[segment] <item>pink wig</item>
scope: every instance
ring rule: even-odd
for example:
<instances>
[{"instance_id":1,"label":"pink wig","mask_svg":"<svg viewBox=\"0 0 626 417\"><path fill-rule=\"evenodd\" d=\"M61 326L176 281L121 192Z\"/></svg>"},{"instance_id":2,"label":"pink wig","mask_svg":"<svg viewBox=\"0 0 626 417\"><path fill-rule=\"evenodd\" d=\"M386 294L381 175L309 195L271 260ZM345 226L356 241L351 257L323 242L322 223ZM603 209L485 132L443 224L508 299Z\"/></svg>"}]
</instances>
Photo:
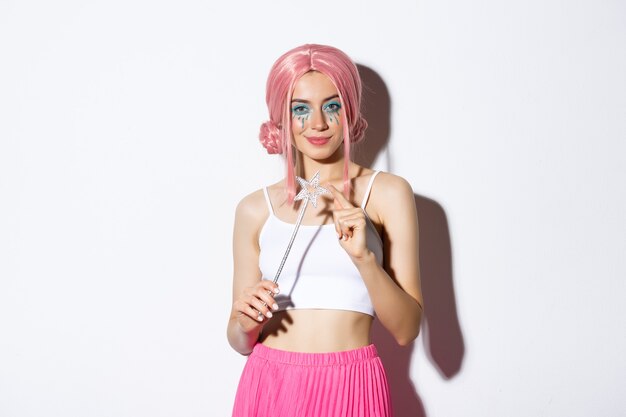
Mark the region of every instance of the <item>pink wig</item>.
<instances>
[{"instance_id":1,"label":"pink wig","mask_svg":"<svg viewBox=\"0 0 626 417\"><path fill-rule=\"evenodd\" d=\"M292 136L291 125L291 104L292 94L298 79L309 71L317 71L326 75L337 89L342 107L341 121L344 143L344 195L349 198L351 185L348 170L352 144L362 141L367 124L360 111L362 84L356 65L347 55L338 49L330 46L311 44L306 44L293 49L282 55L274 64L268 77L266 88L266 102L269 110L270 120L262 124L259 139L270 154L284 154L286 163L286 182L288 199L291 204L296 193L293 153L291 140Z\"/></svg>"}]
</instances>

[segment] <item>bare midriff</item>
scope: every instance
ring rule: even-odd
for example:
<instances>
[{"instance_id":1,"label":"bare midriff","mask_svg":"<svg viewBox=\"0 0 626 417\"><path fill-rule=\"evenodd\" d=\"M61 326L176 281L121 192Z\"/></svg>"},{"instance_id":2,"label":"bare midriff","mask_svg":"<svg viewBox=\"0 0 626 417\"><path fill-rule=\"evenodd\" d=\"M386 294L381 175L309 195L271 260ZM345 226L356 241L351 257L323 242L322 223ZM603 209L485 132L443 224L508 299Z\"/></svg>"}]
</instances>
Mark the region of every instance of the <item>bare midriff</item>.
<instances>
[{"instance_id":1,"label":"bare midriff","mask_svg":"<svg viewBox=\"0 0 626 417\"><path fill-rule=\"evenodd\" d=\"M370 344L370 333L373 317L367 314L352 311L340 310L306 309L293 309L274 313L274 315L264 327L259 339L262 344L271 348L290 351L316 353L331 352L356 349Z\"/></svg>"}]
</instances>

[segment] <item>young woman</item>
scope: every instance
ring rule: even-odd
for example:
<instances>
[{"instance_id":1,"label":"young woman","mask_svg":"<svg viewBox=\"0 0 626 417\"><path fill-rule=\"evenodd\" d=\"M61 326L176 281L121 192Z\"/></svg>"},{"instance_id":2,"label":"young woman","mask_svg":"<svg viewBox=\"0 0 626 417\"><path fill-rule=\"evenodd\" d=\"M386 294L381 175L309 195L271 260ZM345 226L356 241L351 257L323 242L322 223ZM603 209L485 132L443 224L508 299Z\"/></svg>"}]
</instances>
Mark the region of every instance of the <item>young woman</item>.
<instances>
[{"instance_id":1,"label":"young woman","mask_svg":"<svg viewBox=\"0 0 626 417\"><path fill-rule=\"evenodd\" d=\"M304 45L287 52L275 62L268 77L266 99L271 120L262 125L260 139L269 153L281 153L285 156L286 176L283 180L245 196L237 206L234 230L234 265L233 304L227 332L229 342L235 350L248 357L237 391L233 413L234 417L391 416L391 407L385 372L369 336L373 320L376 316L402 346L417 338L422 312L418 254L418 225L413 192L408 182L397 176L359 166L350 160L351 146L362 139L367 125L360 112L361 81L356 67L349 57L336 48L320 45ZM277 285L272 282L290 240L302 201L296 201L296 175L309 181L318 171L321 185L331 192L317 197L317 207L309 204Z\"/></svg>"}]
</instances>

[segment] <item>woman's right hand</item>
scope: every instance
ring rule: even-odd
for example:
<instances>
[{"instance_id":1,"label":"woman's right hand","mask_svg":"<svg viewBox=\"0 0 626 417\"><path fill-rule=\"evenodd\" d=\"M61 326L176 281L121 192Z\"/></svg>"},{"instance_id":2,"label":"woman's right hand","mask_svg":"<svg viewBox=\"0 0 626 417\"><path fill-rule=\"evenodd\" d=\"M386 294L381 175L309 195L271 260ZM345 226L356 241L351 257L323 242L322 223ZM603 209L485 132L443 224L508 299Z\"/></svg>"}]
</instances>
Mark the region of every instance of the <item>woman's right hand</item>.
<instances>
[{"instance_id":1,"label":"woman's right hand","mask_svg":"<svg viewBox=\"0 0 626 417\"><path fill-rule=\"evenodd\" d=\"M279 293L278 285L271 281L263 279L253 286L244 288L242 295L234 301L233 307L237 314L237 321L244 332L248 333L263 325L267 320L272 317L272 311L279 309L273 297Z\"/></svg>"}]
</instances>

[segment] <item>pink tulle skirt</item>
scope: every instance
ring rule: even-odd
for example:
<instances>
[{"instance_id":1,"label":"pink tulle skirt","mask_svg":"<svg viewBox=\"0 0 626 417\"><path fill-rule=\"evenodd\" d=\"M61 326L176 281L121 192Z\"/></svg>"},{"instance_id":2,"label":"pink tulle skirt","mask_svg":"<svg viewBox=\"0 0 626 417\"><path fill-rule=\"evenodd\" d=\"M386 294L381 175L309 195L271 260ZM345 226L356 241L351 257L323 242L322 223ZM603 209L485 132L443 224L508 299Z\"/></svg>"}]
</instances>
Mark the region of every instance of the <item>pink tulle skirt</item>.
<instances>
[{"instance_id":1,"label":"pink tulle skirt","mask_svg":"<svg viewBox=\"0 0 626 417\"><path fill-rule=\"evenodd\" d=\"M285 351L269 348L261 344L257 344L248 358L241 377L236 395L232 417L390 417L392 413L388 385L384 369L374 344L353 350L325 353L305 353Z\"/></svg>"}]
</instances>

